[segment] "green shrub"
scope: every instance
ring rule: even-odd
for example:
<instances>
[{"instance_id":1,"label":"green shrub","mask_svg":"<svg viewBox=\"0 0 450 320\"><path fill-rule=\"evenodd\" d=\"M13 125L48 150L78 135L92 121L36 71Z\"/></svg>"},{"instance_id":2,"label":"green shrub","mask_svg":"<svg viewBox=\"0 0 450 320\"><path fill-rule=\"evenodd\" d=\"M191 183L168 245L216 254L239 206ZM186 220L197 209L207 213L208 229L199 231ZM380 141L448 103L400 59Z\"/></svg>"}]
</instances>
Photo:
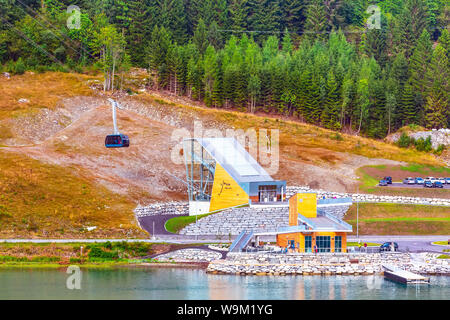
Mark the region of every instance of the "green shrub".
<instances>
[{"instance_id":1,"label":"green shrub","mask_svg":"<svg viewBox=\"0 0 450 320\"><path fill-rule=\"evenodd\" d=\"M54 262L58 262L60 261L60 257L52 257L40 256L36 256L38 257L33 257L31 260L31 262L48 262L46 263Z\"/></svg>"},{"instance_id":2,"label":"green shrub","mask_svg":"<svg viewBox=\"0 0 450 320\"><path fill-rule=\"evenodd\" d=\"M69 259L69 262L72 264L80 264L82 263L82 259L80 258L73 258L73 257Z\"/></svg>"},{"instance_id":3,"label":"green shrub","mask_svg":"<svg viewBox=\"0 0 450 320\"><path fill-rule=\"evenodd\" d=\"M117 259L119 258L118 253L117 251L113 251L109 252L110 251L104 251L102 248L98 247L92 247L88 255L89 258L97 258L109 260Z\"/></svg>"},{"instance_id":4,"label":"green shrub","mask_svg":"<svg viewBox=\"0 0 450 320\"><path fill-rule=\"evenodd\" d=\"M12 73L12 75L15 71L15 66L14 61L11 60L7 62L5 66L5 70L9 73Z\"/></svg>"},{"instance_id":5,"label":"green shrub","mask_svg":"<svg viewBox=\"0 0 450 320\"><path fill-rule=\"evenodd\" d=\"M407 148L411 146L409 145L414 145L415 141L414 138L409 137L406 133L402 133L402 134L397 142L397 145L402 148Z\"/></svg>"},{"instance_id":6,"label":"green shrub","mask_svg":"<svg viewBox=\"0 0 450 320\"><path fill-rule=\"evenodd\" d=\"M25 257L21 257L7 256L0 256L0 262L29 262L29 259Z\"/></svg>"},{"instance_id":7,"label":"green shrub","mask_svg":"<svg viewBox=\"0 0 450 320\"><path fill-rule=\"evenodd\" d=\"M19 58L16 62L14 66L14 73L18 75L24 74L26 70L26 68L25 64L22 59L23 58Z\"/></svg>"},{"instance_id":8,"label":"green shrub","mask_svg":"<svg viewBox=\"0 0 450 320\"><path fill-rule=\"evenodd\" d=\"M434 154L441 155L446 148L446 146L442 144L440 145L439 145L437 149L433 152L436 153Z\"/></svg>"},{"instance_id":9,"label":"green shrub","mask_svg":"<svg viewBox=\"0 0 450 320\"><path fill-rule=\"evenodd\" d=\"M427 139L420 138L414 143L417 150L420 151L426 152L430 152L432 151L432 147L431 136L428 136Z\"/></svg>"},{"instance_id":10,"label":"green shrub","mask_svg":"<svg viewBox=\"0 0 450 320\"><path fill-rule=\"evenodd\" d=\"M104 249L105 248L109 250L113 249L112 248L112 246L111 242L107 241L104 245Z\"/></svg>"},{"instance_id":11,"label":"green shrub","mask_svg":"<svg viewBox=\"0 0 450 320\"><path fill-rule=\"evenodd\" d=\"M344 139L340 133L336 133L336 134L331 136L330 138L337 141L343 141Z\"/></svg>"}]
</instances>

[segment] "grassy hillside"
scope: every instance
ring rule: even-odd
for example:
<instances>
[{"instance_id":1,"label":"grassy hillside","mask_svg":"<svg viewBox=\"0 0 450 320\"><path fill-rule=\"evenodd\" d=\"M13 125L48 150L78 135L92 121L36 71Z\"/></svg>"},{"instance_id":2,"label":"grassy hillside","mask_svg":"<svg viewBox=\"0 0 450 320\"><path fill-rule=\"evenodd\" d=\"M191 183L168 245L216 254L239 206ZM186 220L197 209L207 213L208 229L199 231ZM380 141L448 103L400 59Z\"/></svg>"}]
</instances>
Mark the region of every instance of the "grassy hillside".
<instances>
[{"instance_id":1,"label":"grassy hillside","mask_svg":"<svg viewBox=\"0 0 450 320\"><path fill-rule=\"evenodd\" d=\"M0 238L69 237L79 238L116 237L129 237L144 236L134 223L133 210L136 205L128 199L114 193L83 177L83 171L75 168L67 168L45 164L27 157L6 152L0 151ZM98 227L93 231L86 231L84 227Z\"/></svg>"},{"instance_id":2,"label":"grassy hillside","mask_svg":"<svg viewBox=\"0 0 450 320\"><path fill-rule=\"evenodd\" d=\"M0 91L1 95L0 104L0 120L8 118L14 118L33 113L43 108L54 109L60 100L64 98L93 95L93 91L88 86L89 81L97 80L98 77L80 74L62 73L50 72L39 74L34 74L29 72L23 75L17 75L8 80L4 77L0 76ZM18 101L21 99L28 99L29 103L22 103ZM0 130L0 139L2 134Z\"/></svg>"},{"instance_id":3,"label":"grassy hillside","mask_svg":"<svg viewBox=\"0 0 450 320\"><path fill-rule=\"evenodd\" d=\"M417 235L445 235L450 234L450 216L448 207L427 206L417 205L382 204L359 204L359 233L362 235L404 235L412 234ZM353 205L344 219L353 226L353 234L356 234L356 229L357 207Z\"/></svg>"}]
</instances>

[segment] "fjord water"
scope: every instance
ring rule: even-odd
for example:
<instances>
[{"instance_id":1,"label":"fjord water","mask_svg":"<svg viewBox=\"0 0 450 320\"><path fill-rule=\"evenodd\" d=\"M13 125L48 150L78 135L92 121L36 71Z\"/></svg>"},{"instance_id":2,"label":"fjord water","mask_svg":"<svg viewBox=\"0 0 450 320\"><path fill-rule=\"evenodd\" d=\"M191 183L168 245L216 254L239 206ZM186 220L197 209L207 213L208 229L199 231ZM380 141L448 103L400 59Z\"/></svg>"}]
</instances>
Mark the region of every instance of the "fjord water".
<instances>
[{"instance_id":1,"label":"fjord water","mask_svg":"<svg viewBox=\"0 0 450 320\"><path fill-rule=\"evenodd\" d=\"M385 280L380 276L259 276L207 275L204 270L169 268L122 268L110 270L82 270L81 289L68 290L66 284L67 279L70 275L66 273L66 269L51 270L29 269L9 269L0 271L0 299L133 299L166 300L179 299L183 300L198 299L202 300L215 299L270 300L274 299L293 300L339 300L380 299L384 300L417 299L423 300L432 299L450 299L450 277L436 276L431 278L431 285L402 285Z\"/></svg>"}]
</instances>

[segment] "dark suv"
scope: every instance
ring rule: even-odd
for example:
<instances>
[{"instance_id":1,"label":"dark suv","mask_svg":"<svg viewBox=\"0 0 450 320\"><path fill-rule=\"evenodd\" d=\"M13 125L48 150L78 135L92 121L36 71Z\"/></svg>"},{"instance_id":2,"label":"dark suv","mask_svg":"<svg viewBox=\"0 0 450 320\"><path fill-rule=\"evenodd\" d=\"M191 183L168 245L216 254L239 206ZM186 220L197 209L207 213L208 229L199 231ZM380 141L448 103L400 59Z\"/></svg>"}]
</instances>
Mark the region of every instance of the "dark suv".
<instances>
[{"instance_id":1,"label":"dark suv","mask_svg":"<svg viewBox=\"0 0 450 320\"><path fill-rule=\"evenodd\" d=\"M379 249L380 249L380 252L385 251L391 251L391 244L393 243L394 245L394 250L397 251L398 251L398 244L396 242L386 242L382 244Z\"/></svg>"},{"instance_id":2,"label":"dark suv","mask_svg":"<svg viewBox=\"0 0 450 320\"><path fill-rule=\"evenodd\" d=\"M443 188L443 186L442 182L438 181L437 181L433 183L433 187L436 188Z\"/></svg>"},{"instance_id":3,"label":"dark suv","mask_svg":"<svg viewBox=\"0 0 450 320\"><path fill-rule=\"evenodd\" d=\"M392 184L392 177L389 176L385 177L384 177L383 181L384 179L387 183L388 184Z\"/></svg>"}]
</instances>

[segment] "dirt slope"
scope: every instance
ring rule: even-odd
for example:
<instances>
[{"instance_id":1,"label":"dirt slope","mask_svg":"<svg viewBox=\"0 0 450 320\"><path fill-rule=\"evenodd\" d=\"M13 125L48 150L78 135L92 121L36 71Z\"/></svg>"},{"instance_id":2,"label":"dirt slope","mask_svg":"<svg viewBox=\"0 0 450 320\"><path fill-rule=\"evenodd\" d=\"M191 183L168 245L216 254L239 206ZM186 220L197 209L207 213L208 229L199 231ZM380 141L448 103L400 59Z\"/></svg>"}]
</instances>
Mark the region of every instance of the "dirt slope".
<instances>
[{"instance_id":1,"label":"dirt slope","mask_svg":"<svg viewBox=\"0 0 450 320\"><path fill-rule=\"evenodd\" d=\"M77 176L82 172L82 178L94 185L105 187L111 192L119 194L131 204L168 200L186 200L186 186L174 177L185 179L185 168L183 164L171 161L172 152L180 154L177 148L178 140L172 138L173 132L184 128L188 135L193 135L195 122L204 129L217 129L224 134L226 129L273 128L280 130L280 167L274 178L287 180L290 185L308 184L312 187L338 191L354 192L358 183L354 169L368 165L395 165L410 162L439 165L439 161L429 155L401 149L378 141L344 135L336 137L336 133L308 125L300 124L289 119L281 120L265 115L250 115L229 110L219 110L204 108L181 98L153 92L142 93L131 96L117 93L114 97L124 109L118 110L119 130L131 137L130 149L105 149L104 144L105 136L112 133L111 109L107 100L110 96L95 88L92 84L98 83L98 78L89 76L51 73L40 75L25 75L7 80L0 78L0 128L0 151L25 156L56 167L67 168L64 174ZM131 210L125 213L129 223L135 224ZM23 97L30 101L25 103L17 101Z\"/></svg>"}]
</instances>

